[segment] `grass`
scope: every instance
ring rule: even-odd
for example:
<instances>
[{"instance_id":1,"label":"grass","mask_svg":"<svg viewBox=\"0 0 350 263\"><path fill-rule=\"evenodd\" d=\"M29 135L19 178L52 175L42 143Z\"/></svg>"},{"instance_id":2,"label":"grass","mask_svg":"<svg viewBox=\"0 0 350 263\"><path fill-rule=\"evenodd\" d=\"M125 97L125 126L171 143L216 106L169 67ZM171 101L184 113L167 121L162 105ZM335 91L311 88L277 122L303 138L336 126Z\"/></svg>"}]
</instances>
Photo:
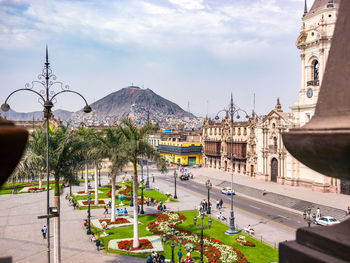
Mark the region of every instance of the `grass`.
<instances>
[{"instance_id":1,"label":"grass","mask_svg":"<svg viewBox=\"0 0 350 263\"><path fill-rule=\"evenodd\" d=\"M160 192L153 189L152 189L148 191L143 191L145 201L149 198L153 198L164 203L168 198L166 194L160 193ZM109 187L99 187L98 190L104 192L98 194L99 199L110 199L110 197L106 195L112 189ZM76 203L77 200L87 200L87 195L79 196L74 196L73 194L73 199ZM95 206L91 205L90 208L93 209L100 209L104 207L99 206ZM126 206L130 206L130 201L124 200L123 202ZM119 206L120 202L116 197L116 206ZM80 210L84 210L89 209L86 207L79 207ZM139 187L138 191L138 195L141 196L141 190ZM95 194L91 194L91 199L94 200L95 196ZM176 201L175 199L171 198L170 199L171 202ZM127 183L126 181L125 185L131 185L131 182ZM116 185L120 185L124 183L119 183ZM91 189L89 190L95 190L93 189L95 188Z\"/></svg>"},{"instance_id":2,"label":"grass","mask_svg":"<svg viewBox=\"0 0 350 263\"><path fill-rule=\"evenodd\" d=\"M204 235L212 237L241 251L250 263L261 263L278 262L278 250L262 242L261 241L243 233L238 234L245 236L246 240L254 242L257 245L254 247L242 246L234 240L239 236L229 236L225 235L225 232L228 228L228 226L212 218L212 229L204 229ZM134 255L123 252L107 249L109 240L114 239L133 238L133 226L128 226L105 231L110 235L100 239L104 246L106 252L125 255ZM200 228L194 226L193 221L194 216L198 216L198 211L185 211L179 213L186 216L186 221L178 225L179 229L188 230L199 235L200 235ZM146 230L146 226L152 221L156 219L156 215L139 215L139 220L142 224L139 225L139 236L142 237L155 235L153 233ZM164 253L162 253L167 259L171 259L171 247L166 243ZM200 253L195 251L191 256L198 262L200 258ZM96 229L92 229L95 234L99 235L103 232ZM178 258L177 256L178 247L176 247L174 252L175 256L175 263ZM139 257L145 258L149 255L135 255ZM184 248L182 248L184 258L186 253L185 254ZM207 222L208 217L205 217L204 221ZM204 256L204 262L207 262L206 258Z\"/></svg>"}]
</instances>

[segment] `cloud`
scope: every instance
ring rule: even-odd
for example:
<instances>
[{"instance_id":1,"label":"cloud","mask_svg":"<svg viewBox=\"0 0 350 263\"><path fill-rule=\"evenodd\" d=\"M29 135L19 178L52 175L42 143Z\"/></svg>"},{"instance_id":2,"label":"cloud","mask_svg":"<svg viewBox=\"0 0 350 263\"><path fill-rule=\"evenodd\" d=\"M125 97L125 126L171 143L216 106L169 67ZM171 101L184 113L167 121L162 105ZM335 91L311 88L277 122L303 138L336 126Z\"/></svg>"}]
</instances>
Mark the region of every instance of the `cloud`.
<instances>
[{"instance_id":1,"label":"cloud","mask_svg":"<svg viewBox=\"0 0 350 263\"><path fill-rule=\"evenodd\" d=\"M223 54L240 55L234 50L238 45L242 51L257 45L260 49L266 47L278 37L294 33L295 29L295 18L298 14L295 10L295 6L290 2L270 0L238 1L171 0L157 1L80 1L52 0L48 6L44 0L31 1L27 0L0 1L0 37L2 49L13 49L21 47L33 47L47 39L59 39L63 41L69 41L72 37L87 40L111 47L126 48L132 47L149 49L170 50L176 50L198 48L211 52L219 58L224 58Z\"/></svg>"}]
</instances>

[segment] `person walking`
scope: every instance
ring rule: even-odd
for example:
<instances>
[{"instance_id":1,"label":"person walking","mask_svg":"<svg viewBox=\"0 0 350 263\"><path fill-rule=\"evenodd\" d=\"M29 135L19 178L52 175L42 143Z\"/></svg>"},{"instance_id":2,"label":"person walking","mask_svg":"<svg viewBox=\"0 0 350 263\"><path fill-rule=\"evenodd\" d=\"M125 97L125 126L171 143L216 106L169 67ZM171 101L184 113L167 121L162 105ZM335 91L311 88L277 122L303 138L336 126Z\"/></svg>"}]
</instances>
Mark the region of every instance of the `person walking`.
<instances>
[{"instance_id":1,"label":"person walking","mask_svg":"<svg viewBox=\"0 0 350 263\"><path fill-rule=\"evenodd\" d=\"M221 198L220 201L220 210L223 206L223 202Z\"/></svg>"},{"instance_id":2,"label":"person walking","mask_svg":"<svg viewBox=\"0 0 350 263\"><path fill-rule=\"evenodd\" d=\"M219 209L220 209L220 201L218 199L216 202L216 208Z\"/></svg>"},{"instance_id":3,"label":"person walking","mask_svg":"<svg viewBox=\"0 0 350 263\"><path fill-rule=\"evenodd\" d=\"M43 239L46 239L47 228L45 224L44 227L40 230L42 231Z\"/></svg>"},{"instance_id":4,"label":"person walking","mask_svg":"<svg viewBox=\"0 0 350 263\"><path fill-rule=\"evenodd\" d=\"M104 205L106 206L103 208L105 208L104 215L107 214L108 214L108 205Z\"/></svg>"},{"instance_id":5,"label":"person walking","mask_svg":"<svg viewBox=\"0 0 350 263\"><path fill-rule=\"evenodd\" d=\"M316 218L320 218L321 216L320 208L318 206L316 214Z\"/></svg>"},{"instance_id":6,"label":"person walking","mask_svg":"<svg viewBox=\"0 0 350 263\"><path fill-rule=\"evenodd\" d=\"M178 253L179 263L181 263L182 257L183 255L181 249L179 249Z\"/></svg>"}]
</instances>

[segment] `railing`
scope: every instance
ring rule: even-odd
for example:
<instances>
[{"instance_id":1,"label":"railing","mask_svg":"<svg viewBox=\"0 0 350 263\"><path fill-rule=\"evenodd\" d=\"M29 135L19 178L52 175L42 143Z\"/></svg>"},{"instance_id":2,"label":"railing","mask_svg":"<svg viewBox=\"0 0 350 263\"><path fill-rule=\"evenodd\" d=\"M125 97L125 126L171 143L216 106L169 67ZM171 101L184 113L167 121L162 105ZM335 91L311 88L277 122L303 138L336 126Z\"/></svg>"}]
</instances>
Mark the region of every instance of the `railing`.
<instances>
[{"instance_id":1,"label":"railing","mask_svg":"<svg viewBox=\"0 0 350 263\"><path fill-rule=\"evenodd\" d=\"M310 80L312 81L307 81L307 86L319 86L319 80Z\"/></svg>"}]
</instances>

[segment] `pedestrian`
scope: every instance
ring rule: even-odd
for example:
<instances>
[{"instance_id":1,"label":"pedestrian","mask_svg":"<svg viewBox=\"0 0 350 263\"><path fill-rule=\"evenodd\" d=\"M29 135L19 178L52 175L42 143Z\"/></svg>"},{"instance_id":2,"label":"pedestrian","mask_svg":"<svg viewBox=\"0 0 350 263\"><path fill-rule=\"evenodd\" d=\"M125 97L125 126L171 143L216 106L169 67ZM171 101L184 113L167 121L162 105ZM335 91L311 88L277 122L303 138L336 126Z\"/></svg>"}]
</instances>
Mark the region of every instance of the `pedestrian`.
<instances>
[{"instance_id":1,"label":"pedestrian","mask_svg":"<svg viewBox=\"0 0 350 263\"><path fill-rule=\"evenodd\" d=\"M152 181L154 184L155 180L154 175L152 173Z\"/></svg>"},{"instance_id":2,"label":"pedestrian","mask_svg":"<svg viewBox=\"0 0 350 263\"><path fill-rule=\"evenodd\" d=\"M318 206L316 214L316 218L320 218L321 216L320 208Z\"/></svg>"},{"instance_id":3,"label":"pedestrian","mask_svg":"<svg viewBox=\"0 0 350 263\"><path fill-rule=\"evenodd\" d=\"M42 231L43 239L46 239L47 228L45 224L44 227L40 230Z\"/></svg>"},{"instance_id":4,"label":"pedestrian","mask_svg":"<svg viewBox=\"0 0 350 263\"><path fill-rule=\"evenodd\" d=\"M106 206L103 208L105 208L104 215L107 214L108 214L108 205L104 205Z\"/></svg>"},{"instance_id":5,"label":"pedestrian","mask_svg":"<svg viewBox=\"0 0 350 263\"><path fill-rule=\"evenodd\" d=\"M349 215L350 213L350 206L348 206L346 214Z\"/></svg>"},{"instance_id":6,"label":"pedestrian","mask_svg":"<svg viewBox=\"0 0 350 263\"><path fill-rule=\"evenodd\" d=\"M219 209L220 209L220 201L218 199L216 203L216 208Z\"/></svg>"},{"instance_id":7,"label":"pedestrian","mask_svg":"<svg viewBox=\"0 0 350 263\"><path fill-rule=\"evenodd\" d=\"M221 198L220 201L220 210L223 206L223 202Z\"/></svg>"},{"instance_id":8,"label":"pedestrian","mask_svg":"<svg viewBox=\"0 0 350 263\"><path fill-rule=\"evenodd\" d=\"M179 249L178 254L179 259L179 263L181 263L182 257L182 253L181 249Z\"/></svg>"},{"instance_id":9,"label":"pedestrian","mask_svg":"<svg viewBox=\"0 0 350 263\"><path fill-rule=\"evenodd\" d=\"M87 228L88 222L87 224L87 220L84 220L84 224L83 222L85 228L86 226Z\"/></svg>"},{"instance_id":10,"label":"pedestrian","mask_svg":"<svg viewBox=\"0 0 350 263\"><path fill-rule=\"evenodd\" d=\"M146 260L146 263L152 263L153 261L153 259L151 255L149 255Z\"/></svg>"},{"instance_id":11,"label":"pedestrian","mask_svg":"<svg viewBox=\"0 0 350 263\"><path fill-rule=\"evenodd\" d=\"M111 201L109 199L108 206L110 209L111 207Z\"/></svg>"}]
</instances>

